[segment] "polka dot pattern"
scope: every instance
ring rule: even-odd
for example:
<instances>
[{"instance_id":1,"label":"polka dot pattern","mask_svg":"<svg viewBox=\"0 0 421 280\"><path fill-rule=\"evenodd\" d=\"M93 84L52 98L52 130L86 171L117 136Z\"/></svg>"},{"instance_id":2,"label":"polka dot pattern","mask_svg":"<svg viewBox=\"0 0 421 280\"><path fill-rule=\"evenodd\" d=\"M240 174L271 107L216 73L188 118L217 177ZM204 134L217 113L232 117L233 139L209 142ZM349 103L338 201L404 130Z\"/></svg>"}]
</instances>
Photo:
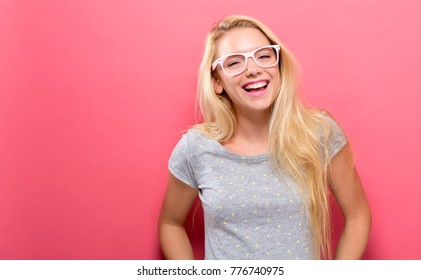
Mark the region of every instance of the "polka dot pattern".
<instances>
[{"instance_id":1,"label":"polka dot pattern","mask_svg":"<svg viewBox=\"0 0 421 280\"><path fill-rule=\"evenodd\" d=\"M169 164L169 168L172 174L187 184L198 189L205 216L205 259L312 259L314 250L310 227L306 212L305 194L301 193L297 185L285 172L280 174L273 169L267 154L252 156L242 156L234 154L227 150L218 142L207 138L198 131L194 129L185 134L172 153ZM333 147L331 153L342 147L345 143L336 139L337 147Z\"/></svg>"}]
</instances>

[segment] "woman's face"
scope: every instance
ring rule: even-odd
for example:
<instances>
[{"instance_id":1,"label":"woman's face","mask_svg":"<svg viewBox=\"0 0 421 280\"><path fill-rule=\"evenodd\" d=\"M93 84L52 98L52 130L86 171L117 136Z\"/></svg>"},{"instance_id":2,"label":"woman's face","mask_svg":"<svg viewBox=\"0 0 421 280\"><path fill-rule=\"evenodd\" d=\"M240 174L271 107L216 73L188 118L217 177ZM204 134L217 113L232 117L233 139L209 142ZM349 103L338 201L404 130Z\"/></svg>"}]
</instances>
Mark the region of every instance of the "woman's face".
<instances>
[{"instance_id":1,"label":"woman's face","mask_svg":"<svg viewBox=\"0 0 421 280\"><path fill-rule=\"evenodd\" d=\"M216 78L214 81L214 87L217 94L221 94L224 90L232 101L237 113L247 115L254 114L259 112L264 113L270 112L271 106L278 94L280 85L280 73L278 64L268 68L260 67L252 58L248 58L246 69L242 73L232 76L226 75L220 65L216 68ZM261 47L271 45L270 41L266 37L265 35L255 28L246 27L244 28L236 28L226 33L221 39L217 48L217 57L225 56L234 53L246 53Z\"/></svg>"}]
</instances>

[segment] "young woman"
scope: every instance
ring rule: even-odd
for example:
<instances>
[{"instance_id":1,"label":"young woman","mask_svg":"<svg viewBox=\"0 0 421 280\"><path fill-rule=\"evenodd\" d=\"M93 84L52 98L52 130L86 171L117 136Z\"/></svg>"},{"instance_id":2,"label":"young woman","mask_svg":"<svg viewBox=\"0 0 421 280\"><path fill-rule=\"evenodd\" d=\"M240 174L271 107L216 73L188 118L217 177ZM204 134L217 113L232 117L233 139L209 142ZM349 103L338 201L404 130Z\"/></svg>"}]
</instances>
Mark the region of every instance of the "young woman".
<instances>
[{"instance_id":1,"label":"young woman","mask_svg":"<svg viewBox=\"0 0 421 280\"><path fill-rule=\"evenodd\" d=\"M310 108L301 104L297 91L297 68L292 56L272 31L258 20L242 16L230 16L218 22L208 35L203 58L199 71L198 93L203 122L190 129L177 144L170 158L168 185L159 220L159 232L162 250L167 259L194 259L193 252L184 227L186 217L197 195L200 197L205 219L205 259L318 259L322 258L361 259L368 240L371 218L368 203L355 168L347 139L330 115L323 111ZM344 214L345 225L335 252L331 254L329 195L332 192Z\"/></svg>"}]
</instances>

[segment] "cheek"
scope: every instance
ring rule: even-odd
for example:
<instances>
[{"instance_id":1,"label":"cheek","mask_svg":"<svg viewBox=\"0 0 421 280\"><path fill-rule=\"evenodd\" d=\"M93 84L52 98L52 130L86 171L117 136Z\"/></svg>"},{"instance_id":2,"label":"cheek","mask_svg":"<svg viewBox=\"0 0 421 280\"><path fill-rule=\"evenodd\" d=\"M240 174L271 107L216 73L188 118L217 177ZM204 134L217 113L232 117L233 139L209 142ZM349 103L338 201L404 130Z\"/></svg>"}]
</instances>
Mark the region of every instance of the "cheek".
<instances>
[{"instance_id":1,"label":"cheek","mask_svg":"<svg viewBox=\"0 0 421 280\"><path fill-rule=\"evenodd\" d=\"M276 88L277 91L280 91L281 85L282 83L281 78L278 78L276 84L275 88Z\"/></svg>"},{"instance_id":2,"label":"cheek","mask_svg":"<svg viewBox=\"0 0 421 280\"><path fill-rule=\"evenodd\" d=\"M235 78L233 78L229 80L224 80L222 84L223 89L224 89L227 94L232 94L236 91L241 89L239 80L234 77Z\"/></svg>"},{"instance_id":3,"label":"cheek","mask_svg":"<svg viewBox=\"0 0 421 280\"><path fill-rule=\"evenodd\" d=\"M279 91L281 86L281 77L279 71L275 71L275 73L273 73L273 78L274 86L275 90Z\"/></svg>"}]
</instances>

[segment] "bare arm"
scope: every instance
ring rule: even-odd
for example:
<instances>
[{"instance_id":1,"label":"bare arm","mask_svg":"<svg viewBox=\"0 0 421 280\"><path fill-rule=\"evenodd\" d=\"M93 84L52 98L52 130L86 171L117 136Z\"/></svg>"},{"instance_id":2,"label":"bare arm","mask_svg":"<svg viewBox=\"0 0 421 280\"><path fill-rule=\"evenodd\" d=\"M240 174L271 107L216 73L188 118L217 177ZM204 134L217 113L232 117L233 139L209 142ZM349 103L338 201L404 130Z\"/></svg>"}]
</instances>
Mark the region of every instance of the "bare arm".
<instances>
[{"instance_id":1,"label":"bare arm","mask_svg":"<svg viewBox=\"0 0 421 280\"><path fill-rule=\"evenodd\" d=\"M361 259L364 253L368 241L371 223L371 215L367 199L364 192L363 187L352 160L349 144L347 144L334 157L331 162L329 178L331 188L344 216L345 221L345 225L338 244L334 257L336 259Z\"/></svg>"},{"instance_id":2,"label":"bare arm","mask_svg":"<svg viewBox=\"0 0 421 280\"><path fill-rule=\"evenodd\" d=\"M184 223L189 212L197 196L197 191L176 178L169 172L167 188L159 219L159 235L161 247L164 255L167 259L194 259L193 251L184 226Z\"/></svg>"}]
</instances>

